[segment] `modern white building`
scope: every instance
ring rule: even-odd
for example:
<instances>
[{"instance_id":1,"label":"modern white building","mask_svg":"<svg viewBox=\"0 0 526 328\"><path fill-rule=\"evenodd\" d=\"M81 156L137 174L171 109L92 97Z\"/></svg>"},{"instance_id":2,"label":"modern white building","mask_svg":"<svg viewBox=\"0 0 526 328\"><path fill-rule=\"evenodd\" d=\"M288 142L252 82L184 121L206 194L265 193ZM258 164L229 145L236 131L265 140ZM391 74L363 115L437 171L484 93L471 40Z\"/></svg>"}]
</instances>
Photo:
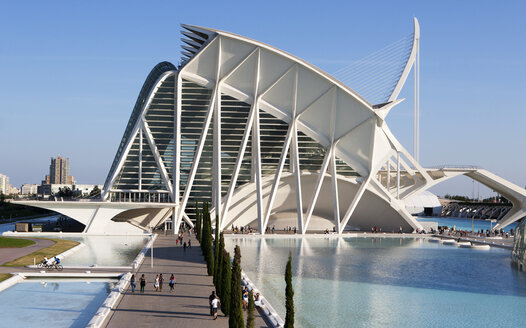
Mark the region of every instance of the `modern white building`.
<instances>
[{"instance_id":1,"label":"modern white building","mask_svg":"<svg viewBox=\"0 0 526 328\"><path fill-rule=\"evenodd\" d=\"M347 85L316 67L290 54L263 43L224 31L183 25L183 61L179 67L163 61L151 71L139 94L104 186L101 200L96 202L23 202L63 213L87 225L84 232L103 233L138 232L156 225L170 217L177 228L183 220L191 224L196 202L211 202L213 217L219 217L221 229L249 225L264 233L268 226L295 226L300 233L335 228L339 233L351 229L370 230L374 225L386 231L412 231L423 228L406 209L407 202L430 187L453 176L464 174L500 192L513 202L515 208L497 224L498 228L523 217L526 212L526 191L484 170L473 168L444 167L428 169L422 167L392 134L385 120L389 112L404 99L397 99L413 66L418 67L419 28L417 20L405 61L395 75L394 81L379 103L371 103Z\"/></svg>"},{"instance_id":2,"label":"modern white building","mask_svg":"<svg viewBox=\"0 0 526 328\"><path fill-rule=\"evenodd\" d=\"M37 194L38 190L38 185L36 184L23 184L21 187L21 194L24 195L33 195Z\"/></svg>"},{"instance_id":3,"label":"modern white building","mask_svg":"<svg viewBox=\"0 0 526 328\"><path fill-rule=\"evenodd\" d=\"M0 175L0 193L7 194L11 193L10 192L10 188L9 177L5 175L1 174Z\"/></svg>"}]
</instances>

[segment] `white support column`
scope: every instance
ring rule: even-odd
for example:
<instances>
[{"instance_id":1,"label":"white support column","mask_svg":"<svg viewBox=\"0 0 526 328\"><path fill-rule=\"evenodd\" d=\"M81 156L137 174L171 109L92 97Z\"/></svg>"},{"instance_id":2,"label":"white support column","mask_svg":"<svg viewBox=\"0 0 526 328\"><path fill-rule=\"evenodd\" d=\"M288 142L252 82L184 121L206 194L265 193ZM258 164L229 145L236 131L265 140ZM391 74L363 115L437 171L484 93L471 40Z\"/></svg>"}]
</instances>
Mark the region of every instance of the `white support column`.
<instances>
[{"instance_id":1,"label":"white support column","mask_svg":"<svg viewBox=\"0 0 526 328\"><path fill-rule=\"evenodd\" d=\"M291 139L293 131L293 126L294 125L290 124L288 130L284 144L281 154L280 159L277 170L275 174L268 202L264 219L263 231L261 232L263 235L268 223L269 219L275 199L286 159L290 147Z\"/></svg>"},{"instance_id":2,"label":"white support column","mask_svg":"<svg viewBox=\"0 0 526 328\"><path fill-rule=\"evenodd\" d=\"M386 186L388 191L390 192L390 164L391 166L390 161L390 157L387 161L387 179Z\"/></svg>"},{"instance_id":3,"label":"white support column","mask_svg":"<svg viewBox=\"0 0 526 328\"><path fill-rule=\"evenodd\" d=\"M298 225L298 229L299 233L303 234L303 208L302 201L301 178L301 173L299 159L299 151L297 133L297 108L298 74L298 68L296 67L295 73L293 99L293 118L290 123L292 126L292 159L296 183L296 195L297 205Z\"/></svg>"},{"instance_id":4,"label":"white support column","mask_svg":"<svg viewBox=\"0 0 526 328\"><path fill-rule=\"evenodd\" d=\"M396 185L397 191L396 189L397 199L400 199L400 154L397 150L397 181Z\"/></svg>"},{"instance_id":5,"label":"white support column","mask_svg":"<svg viewBox=\"0 0 526 328\"><path fill-rule=\"evenodd\" d=\"M257 208L258 228L260 233L262 233L263 225L263 214L262 193L261 170L261 160L260 137L259 105L259 97L258 97L260 66L260 52L258 52L256 71L254 85L254 91L255 99L253 105L252 103L254 113L253 134L252 138L254 146L255 146L252 150L252 158L255 159L255 174L256 186L257 204Z\"/></svg>"},{"instance_id":6,"label":"white support column","mask_svg":"<svg viewBox=\"0 0 526 328\"><path fill-rule=\"evenodd\" d=\"M336 229L339 233L340 229L340 213L339 198L339 194L337 180L337 175L336 160L335 151L333 151L331 155L331 173L332 183L333 205L333 210Z\"/></svg>"},{"instance_id":7,"label":"white support column","mask_svg":"<svg viewBox=\"0 0 526 328\"><path fill-rule=\"evenodd\" d=\"M313 211L320 191L323 184L324 177L328 167L333 150L333 148L329 147L326 152L326 154L322 165L321 170L318 176L315 188L306 216L304 227L302 234L305 234L308 228Z\"/></svg>"},{"instance_id":8,"label":"white support column","mask_svg":"<svg viewBox=\"0 0 526 328\"><path fill-rule=\"evenodd\" d=\"M139 157L138 182L138 189L141 190L142 190L142 165L143 145L143 132L142 127L140 127L139 132Z\"/></svg>"},{"instance_id":9,"label":"white support column","mask_svg":"<svg viewBox=\"0 0 526 328\"><path fill-rule=\"evenodd\" d=\"M369 183L373 176L372 172L367 178L365 181L363 181L359 188L348 209L345 215L341 224L340 225L340 229L337 233L342 234L353 213L362 197Z\"/></svg>"},{"instance_id":10,"label":"white support column","mask_svg":"<svg viewBox=\"0 0 526 328\"><path fill-rule=\"evenodd\" d=\"M176 106L174 109L174 145L173 190L173 201L175 205L173 214L172 219L172 233L176 235L176 227L177 215L179 211L180 201L180 168L181 146L181 122L182 100L182 79L180 75L181 74L177 74L176 85L176 90L175 94L176 100Z\"/></svg>"},{"instance_id":11,"label":"white support column","mask_svg":"<svg viewBox=\"0 0 526 328\"><path fill-rule=\"evenodd\" d=\"M217 90L215 96L215 107L213 131L213 170L212 174L213 178L212 203L215 208L216 216L220 216L221 212L221 83L220 79L222 48L222 39L218 38L218 55L217 60L216 75L215 77ZM221 221L221 217L219 217L220 223Z\"/></svg>"},{"instance_id":12,"label":"white support column","mask_svg":"<svg viewBox=\"0 0 526 328\"><path fill-rule=\"evenodd\" d=\"M221 112L221 93L219 90L216 95L216 107L214 115L213 132L213 189L212 193L213 197L212 202L212 206L215 207L216 213L219 216L221 213ZM221 223L221 216L219 219Z\"/></svg>"}]
</instances>

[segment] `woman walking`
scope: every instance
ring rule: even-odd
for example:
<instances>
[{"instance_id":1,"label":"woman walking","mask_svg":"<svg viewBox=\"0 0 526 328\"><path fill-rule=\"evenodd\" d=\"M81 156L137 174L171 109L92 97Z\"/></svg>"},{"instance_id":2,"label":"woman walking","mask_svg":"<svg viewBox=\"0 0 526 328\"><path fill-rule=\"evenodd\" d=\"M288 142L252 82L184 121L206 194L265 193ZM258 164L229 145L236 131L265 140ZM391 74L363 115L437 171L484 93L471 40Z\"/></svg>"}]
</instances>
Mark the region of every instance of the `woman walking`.
<instances>
[{"instance_id":1,"label":"woman walking","mask_svg":"<svg viewBox=\"0 0 526 328\"><path fill-rule=\"evenodd\" d=\"M163 281L164 281L162 273L159 276L159 289L162 293Z\"/></svg>"},{"instance_id":2,"label":"woman walking","mask_svg":"<svg viewBox=\"0 0 526 328\"><path fill-rule=\"evenodd\" d=\"M146 279L144 275L145 274L142 274L140 280L140 292L143 293L144 293L144 291L146 283Z\"/></svg>"},{"instance_id":3,"label":"woman walking","mask_svg":"<svg viewBox=\"0 0 526 328\"><path fill-rule=\"evenodd\" d=\"M134 293L136 287L135 274L132 274L132 276L130 280L130 282L132 293Z\"/></svg>"},{"instance_id":4,"label":"woman walking","mask_svg":"<svg viewBox=\"0 0 526 328\"><path fill-rule=\"evenodd\" d=\"M173 291L174 290L175 280L174 276L175 275L171 274L169 283L170 289L170 291Z\"/></svg>"},{"instance_id":5,"label":"woman walking","mask_svg":"<svg viewBox=\"0 0 526 328\"><path fill-rule=\"evenodd\" d=\"M156 292L159 291L159 275L156 275L155 281L154 283L154 287Z\"/></svg>"}]
</instances>

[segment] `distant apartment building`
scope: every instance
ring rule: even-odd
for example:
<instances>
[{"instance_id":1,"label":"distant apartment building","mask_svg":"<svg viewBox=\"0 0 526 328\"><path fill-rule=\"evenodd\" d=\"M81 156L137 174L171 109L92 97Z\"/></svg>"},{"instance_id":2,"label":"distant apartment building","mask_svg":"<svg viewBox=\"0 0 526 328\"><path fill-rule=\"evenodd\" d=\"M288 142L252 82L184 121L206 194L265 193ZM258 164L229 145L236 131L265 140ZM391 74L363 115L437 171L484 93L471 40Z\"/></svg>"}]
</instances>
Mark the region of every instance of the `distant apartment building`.
<instances>
[{"instance_id":1,"label":"distant apartment building","mask_svg":"<svg viewBox=\"0 0 526 328\"><path fill-rule=\"evenodd\" d=\"M7 194L11 193L10 192L10 190L9 177L5 175L1 174L0 175L0 193Z\"/></svg>"},{"instance_id":2,"label":"distant apartment building","mask_svg":"<svg viewBox=\"0 0 526 328\"><path fill-rule=\"evenodd\" d=\"M73 184L73 178L70 174L69 162L69 158L62 158L60 155L56 158L51 158L50 171L49 178L50 176L49 183L52 184ZM47 182L47 176L46 179Z\"/></svg>"},{"instance_id":3,"label":"distant apartment building","mask_svg":"<svg viewBox=\"0 0 526 328\"><path fill-rule=\"evenodd\" d=\"M13 185L9 185L9 190L8 194L14 195L18 195L20 193L20 189L17 188L12 186Z\"/></svg>"},{"instance_id":4,"label":"distant apartment building","mask_svg":"<svg viewBox=\"0 0 526 328\"><path fill-rule=\"evenodd\" d=\"M33 195L38 193L38 185L36 184L23 184L21 187L21 194L24 195Z\"/></svg>"}]
</instances>

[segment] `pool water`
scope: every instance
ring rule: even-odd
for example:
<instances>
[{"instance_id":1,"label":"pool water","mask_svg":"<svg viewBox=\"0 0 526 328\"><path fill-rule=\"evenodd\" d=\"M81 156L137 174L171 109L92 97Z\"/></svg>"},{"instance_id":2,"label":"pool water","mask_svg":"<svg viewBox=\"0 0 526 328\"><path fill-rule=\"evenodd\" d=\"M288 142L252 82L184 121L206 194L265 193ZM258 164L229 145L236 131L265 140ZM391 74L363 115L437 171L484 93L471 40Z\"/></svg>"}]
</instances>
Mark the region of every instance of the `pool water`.
<instances>
[{"instance_id":1,"label":"pool water","mask_svg":"<svg viewBox=\"0 0 526 328\"><path fill-rule=\"evenodd\" d=\"M80 242L86 245L62 260L63 266L89 266L93 265L102 266L130 266L138 254L148 241L150 236L98 236L94 235L88 236L70 236L63 237L63 238Z\"/></svg>"},{"instance_id":2,"label":"pool water","mask_svg":"<svg viewBox=\"0 0 526 328\"><path fill-rule=\"evenodd\" d=\"M93 279L81 281L70 279L28 279L11 287L0 293L0 301L2 312L0 323L0 327L85 327L102 304L117 281L112 279Z\"/></svg>"},{"instance_id":3,"label":"pool water","mask_svg":"<svg viewBox=\"0 0 526 328\"><path fill-rule=\"evenodd\" d=\"M479 250L446 246L418 238L312 238L245 238L231 237L224 240L232 255L234 245L239 244L242 251L242 268L284 319L285 315L284 300L284 273L289 251L293 259L293 277L296 324L303 327L438 327L495 326L525 326L526 319L526 274L518 272L510 266L510 250L494 248L487 250Z\"/></svg>"}]
</instances>

